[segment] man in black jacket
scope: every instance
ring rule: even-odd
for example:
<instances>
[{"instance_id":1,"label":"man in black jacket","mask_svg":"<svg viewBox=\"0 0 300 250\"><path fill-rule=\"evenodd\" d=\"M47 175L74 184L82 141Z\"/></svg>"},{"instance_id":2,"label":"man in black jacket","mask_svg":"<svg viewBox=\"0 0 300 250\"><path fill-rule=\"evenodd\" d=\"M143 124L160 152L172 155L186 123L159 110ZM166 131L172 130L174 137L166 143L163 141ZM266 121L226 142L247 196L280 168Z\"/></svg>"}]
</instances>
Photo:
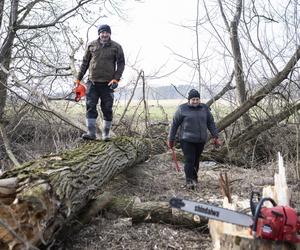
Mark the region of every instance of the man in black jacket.
<instances>
[{"instance_id":1,"label":"man in black jacket","mask_svg":"<svg viewBox=\"0 0 300 250\"><path fill-rule=\"evenodd\" d=\"M114 98L113 90L117 87L119 81L123 73L125 65L125 60L123 51L121 45L112 40L111 39L111 27L105 24L98 27L98 39L91 42L86 49L80 69L75 83L80 82L89 68L89 72L87 84L86 105L86 121L88 129L88 133L81 136L85 139L93 140L96 139L96 120L98 116L97 107L98 102L100 98L100 107L104 117L102 135L102 140L109 140L109 134L112 124L113 113L112 109Z\"/></svg>"},{"instance_id":2,"label":"man in black jacket","mask_svg":"<svg viewBox=\"0 0 300 250\"><path fill-rule=\"evenodd\" d=\"M185 164L184 168L186 179L186 183L188 188L194 189L198 182L199 160L208 136L207 131L208 129L213 137L213 142L216 146L221 144L218 138L218 132L212 115L207 105L200 103L200 94L197 90L193 89L188 92L188 102L179 106L174 116L170 131L169 132L168 143L170 148L173 148L177 131L180 126L180 134L179 132L180 143L185 159Z\"/></svg>"}]
</instances>

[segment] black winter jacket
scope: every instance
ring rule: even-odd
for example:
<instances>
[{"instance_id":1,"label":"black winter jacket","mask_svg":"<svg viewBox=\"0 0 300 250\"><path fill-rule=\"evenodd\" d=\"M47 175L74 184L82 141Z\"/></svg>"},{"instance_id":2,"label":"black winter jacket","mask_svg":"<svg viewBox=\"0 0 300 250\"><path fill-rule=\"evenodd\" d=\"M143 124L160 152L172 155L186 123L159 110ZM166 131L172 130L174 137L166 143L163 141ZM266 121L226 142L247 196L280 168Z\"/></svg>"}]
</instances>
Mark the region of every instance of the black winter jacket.
<instances>
[{"instance_id":1,"label":"black winter jacket","mask_svg":"<svg viewBox=\"0 0 300 250\"><path fill-rule=\"evenodd\" d=\"M169 134L169 141L175 141L176 134L179 127L180 127L180 131L179 136L180 140L196 143L206 143L208 135L207 134L207 128L214 138L218 137L218 131L215 124L213 117L207 105L201 103L196 107L186 103L179 106L173 118L173 120Z\"/></svg>"}]
</instances>

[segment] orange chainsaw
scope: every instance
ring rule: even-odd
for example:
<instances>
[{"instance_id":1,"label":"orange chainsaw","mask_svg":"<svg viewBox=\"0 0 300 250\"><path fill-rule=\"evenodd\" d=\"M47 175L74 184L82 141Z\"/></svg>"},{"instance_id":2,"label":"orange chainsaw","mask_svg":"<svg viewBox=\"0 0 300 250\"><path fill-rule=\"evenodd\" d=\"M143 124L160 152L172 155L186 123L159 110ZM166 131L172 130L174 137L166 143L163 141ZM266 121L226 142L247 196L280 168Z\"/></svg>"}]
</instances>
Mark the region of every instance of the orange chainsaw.
<instances>
[{"instance_id":1,"label":"orange chainsaw","mask_svg":"<svg viewBox=\"0 0 300 250\"><path fill-rule=\"evenodd\" d=\"M288 206L283 206L277 205L273 199L269 198L264 198L260 199L260 195L256 193L252 193L250 203L252 214L252 216L250 215L227 209L203 202L196 202L173 197L170 201L170 206L178 209L211 219L247 227L251 228L251 233L254 238L258 238L277 241L284 241L296 243L300 243L300 237L299 233L300 229L300 221L298 217L298 213L295 209ZM266 201L270 202L274 206L270 208L263 206ZM254 202L254 195L258 196L257 203Z\"/></svg>"},{"instance_id":2,"label":"orange chainsaw","mask_svg":"<svg viewBox=\"0 0 300 250\"><path fill-rule=\"evenodd\" d=\"M81 82L77 82L74 84L76 84L75 88L73 90L70 94L66 96L65 100L73 101L78 102L82 99L81 98L85 96L86 94L86 88L85 84L84 84Z\"/></svg>"}]
</instances>

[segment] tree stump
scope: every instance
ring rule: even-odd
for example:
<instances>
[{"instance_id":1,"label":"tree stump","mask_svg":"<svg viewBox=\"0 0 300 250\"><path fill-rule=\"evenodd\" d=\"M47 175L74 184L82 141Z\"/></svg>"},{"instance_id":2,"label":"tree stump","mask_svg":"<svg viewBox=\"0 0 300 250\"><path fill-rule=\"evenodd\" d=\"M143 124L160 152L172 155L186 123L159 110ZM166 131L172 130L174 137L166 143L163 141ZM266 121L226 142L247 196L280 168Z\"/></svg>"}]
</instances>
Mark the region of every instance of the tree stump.
<instances>
[{"instance_id":1,"label":"tree stump","mask_svg":"<svg viewBox=\"0 0 300 250\"><path fill-rule=\"evenodd\" d=\"M114 176L126 168L133 166L145 160L149 157L150 149L149 142L143 139L122 137L116 138L109 142L97 141L88 142L76 148L59 154L46 156L26 163L17 168L5 172L0 178L0 243L1 249L28 249L41 244L49 244L55 237L65 223L75 218L80 211L103 185L107 182Z\"/></svg>"}]
</instances>

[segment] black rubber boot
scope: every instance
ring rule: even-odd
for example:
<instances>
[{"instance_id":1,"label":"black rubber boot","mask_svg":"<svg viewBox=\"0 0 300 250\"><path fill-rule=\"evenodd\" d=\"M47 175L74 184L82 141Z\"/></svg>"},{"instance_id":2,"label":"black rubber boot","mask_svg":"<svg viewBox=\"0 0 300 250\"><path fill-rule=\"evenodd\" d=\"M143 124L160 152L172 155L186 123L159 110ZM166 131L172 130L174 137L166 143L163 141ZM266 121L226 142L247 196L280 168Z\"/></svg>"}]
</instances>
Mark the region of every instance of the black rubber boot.
<instances>
[{"instance_id":1,"label":"black rubber boot","mask_svg":"<svg viewBox=\"0 0 300 250\"><path fill-rule=\"evenodd\" d=\"M82 138L86 140L96 140L96 136L91 135L87 133L86 133L82 135Z\"/></svg>"},{"instance_id":2,"label":"black rubber boot","mask_svg":"<svg viewBox=\"0 0 300 250\"><path fill-rule=\"evenodd\" d=\"M108 121L104 120L103 123L102 138L105 141L109 141L110 139L110 135L109 133L112 125L112 121Z\"/></svg>"}]
</instances>

